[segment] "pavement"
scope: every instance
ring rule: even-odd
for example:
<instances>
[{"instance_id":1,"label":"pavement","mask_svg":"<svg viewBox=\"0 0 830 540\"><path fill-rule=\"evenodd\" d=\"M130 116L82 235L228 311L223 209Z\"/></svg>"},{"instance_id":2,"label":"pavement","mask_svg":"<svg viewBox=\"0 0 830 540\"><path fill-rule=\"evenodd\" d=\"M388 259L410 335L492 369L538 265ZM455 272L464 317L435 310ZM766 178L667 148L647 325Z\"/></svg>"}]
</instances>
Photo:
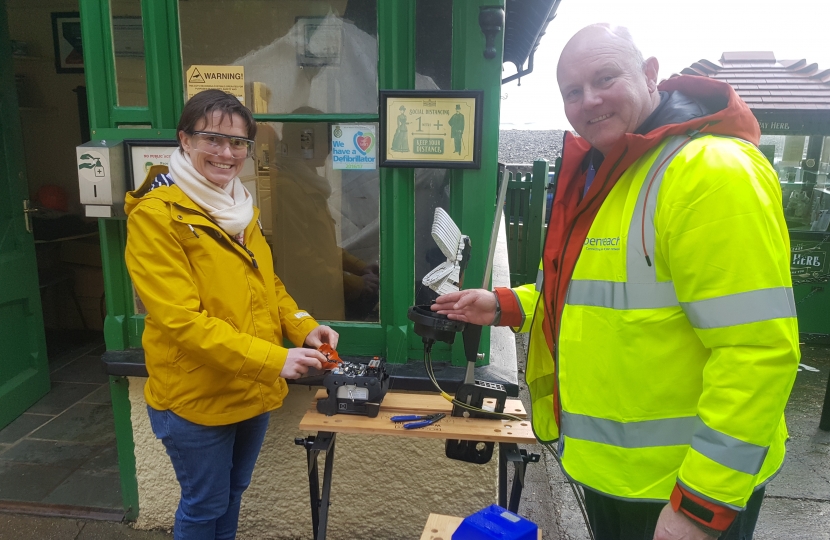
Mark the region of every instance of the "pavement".
<instances>
[{"instance_id":1,"label":"pavement","mask_svg":"<svg viewBox=\"0 0 830 540\"><path fill-rule=\"evenodd\" d=\"M168 540L172 538L172 534L159 531L137 531L125 523L86 520L74 518L66 518L12 514L0 514L0 540Z\"/></svg>"},{"instance_id":2,"label":"pavement","mask_svg":"<svg viewBox=\"0 0 830 540\"><path fill-rule=\"evenodd\" d=\"M755 540L774 540L786 538L817 540L830 540L830 433L817 429L830 367L830 348L802 346L802 363L819 371L804 368L798 375L787 408L787 419L791 438L788 444L788 456L783 471L768 485L755 536ZM541 455L540 463L528 465L519 513L537 523L543 531L545 540L588 540L586 529L572 493L552 456L539 445L528 445L527 450ZM0 540L163 540L173 538L168 531L140 531L132 529L129 524L69 518L0 513ZM523 377L526 361L526 335L517 337L518 361L521 397L529 408L529 401Z\"/></svg>"}]
</instances>

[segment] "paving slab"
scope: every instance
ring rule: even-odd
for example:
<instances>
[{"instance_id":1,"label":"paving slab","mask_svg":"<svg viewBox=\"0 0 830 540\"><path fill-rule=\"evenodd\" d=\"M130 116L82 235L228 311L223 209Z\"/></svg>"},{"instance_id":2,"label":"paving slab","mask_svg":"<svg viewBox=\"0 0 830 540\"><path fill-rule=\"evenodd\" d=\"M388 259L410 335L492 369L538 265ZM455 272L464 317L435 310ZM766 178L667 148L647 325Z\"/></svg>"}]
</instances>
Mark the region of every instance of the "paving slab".
<instances>
[{"instance_id":1,"label":"paving slab","mask_svg":"<svg viewBox=\"0 0 830 540\"><path fill-rule=\"evenodd\" d=\"M113 472L86 470L81 469L74 472L69 476L46 497L42 502L48 504L70 505L119 510L123 508L120 486L120 476L118 472Z\"/></svg>"},{"instance_id":2,"label":"paving slab","mask_svg":"<svg viewBox=\"0 0 830 540\"><path fill-rule=\"evenodd\" d=\"M100 404L78 403L65 411L50 422L30 435L31 438L78 442L103 445L115 439L115 430L111 404Z\"/></svg>"},{"instance_id":3,"label":"paving slab","mask_svg":"<svg viewBox=\"0 0 830 540\"><path fill-rule=\"evenodd\" d=\"M141 531L133 529L126 523L120 523L63 518L10 514L0 513L0 540L169 540L174 537L167 531Z\"/></svg>"},{"instance_id":4,"label":"paving slab","mask_svg":"<svg viewBox=\"0 0 830 540\"><path fill-rule=\"evenodd\" d=\"M74 469L79 467L100 451L98 447L89 445L62 441L53 441L24 439L0 456L0 461L8 461L53 466Z\"/></svg>"},{"instance_id":5,"label":"paving slab","mask_svg":"<svg viewBox=\"0 0 830 540\"><path fill-rule=\"evenodd\" d=\"M72 469L66 468L5 461L0 461L0 477L2 481L0 485L0 499L35 502L40 501L50 493L65 479L72 473Z\"/></svg>"},{"instance_id":6,"label":"paving slab","mask_svg":"<svg viewBox=\"0 0 830 540\"><path fill-rule=\"evenodd\" d=\"M78 358L52 373L50 378L54 381L71 382L99 383L100 384L106 383L110 380L103 368L99 355L89 355Z\"/></svg>"},{"instance_id":7,"label":"paving slab","mask_svg":"<svg viewBox=\"0 0 830 540\"><path fill-rule=\"evenodd\" d=\"M830 540L830 501L814 501L772 497L766 497L763 504L754 536L755 540L806 539L813 540Z\"/></svg>"},{"instance_id":8,"label":"paving slab","mask_svg":"<svg viewBox=\"0 0 830 540\"><path fill-rule=\"evenodd\" d=\"M99 384L92 384L69 382L53 382L50 392L43 397L38 402L28 409L27 413L32 413L56 415L60 413L70 406L98 389Z\"/></svg>"},{"instance_id":9,"label":"paving slab","mask_svg":"<svg viewBox=\"0 0 830 540\"><path fill-rule=\"evenodd\" d=\"M0 431L0 443L11 444L16 442L30 433L54 417L53 415L34 414L28 413L24 413Z\"/></svg>"}]
</instances>

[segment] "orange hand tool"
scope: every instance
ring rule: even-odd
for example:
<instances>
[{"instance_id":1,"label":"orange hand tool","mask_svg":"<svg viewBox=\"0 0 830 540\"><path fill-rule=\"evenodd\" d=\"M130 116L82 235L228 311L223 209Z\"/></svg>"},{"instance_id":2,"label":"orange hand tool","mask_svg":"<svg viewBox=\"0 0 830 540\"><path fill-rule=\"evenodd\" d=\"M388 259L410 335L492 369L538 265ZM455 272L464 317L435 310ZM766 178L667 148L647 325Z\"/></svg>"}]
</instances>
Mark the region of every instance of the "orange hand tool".
<instances>
[{"instance_id":1,"label":"orange hand tool","mask_svg":"<svg viewBox=\"0 0 830 540\"><path fill-rule=\"evenodd\" d=\"M318 349L319 353L320 352L326 357L327 361L322 363L322 370L330 370L335 368L339 366L342 362L342 360L339 356L336 350L331 347L328 343L323 343Z\"/></svg>"}]
</instances>

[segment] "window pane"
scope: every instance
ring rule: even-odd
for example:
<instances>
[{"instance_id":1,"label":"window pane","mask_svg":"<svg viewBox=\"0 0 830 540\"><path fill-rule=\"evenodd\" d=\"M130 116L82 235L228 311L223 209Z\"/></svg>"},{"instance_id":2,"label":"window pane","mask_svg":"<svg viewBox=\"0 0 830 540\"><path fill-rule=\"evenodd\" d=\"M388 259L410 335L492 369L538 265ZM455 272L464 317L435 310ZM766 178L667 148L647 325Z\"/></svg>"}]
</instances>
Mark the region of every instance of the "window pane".
<instances>
[{"instance_id":1,"label":"window pane","mask_svg":"<svg viewBox=\"0 0 830 540\"><path fill-rule=\"evenodd\" d=\"M276 272L300 307L309 311L315 318L323 320L378 321L379 175L377 170L333 170L330 148L331 123L260 123L256 140L256 171L242 179L255 196L262 213L261 220L266 237L272 247Z\"/></svg>"},{"instance_id":2,"label":"window pane","mask_svg":"<svg viewBox=\"0 0 830 540\"><path fill-rule=\"evenodd\" d=\"M828 175L830 175L830 137L824 137L822 149L820 155L816 181L816 186L814 190L813 213L811 225L811 230L824 231L830 230L830 182L828 182Z\"/></svg>"},{"instance_id":3,"label":"window pane","mask_svg":"<svg viewBox=\"0 0 830 540\"><path fill-rule=\"evenodd\" d=\"M830 176L830 136L824 138L818 172L817 185L824 188L830 188L830 182L828 182L828 176Z\"/></svg>"},{"instance_id":4,"label":"window pane","mask_svg":"<svg viewBox=\"0 0 830 540\"><path fill-rule=\"evenodd\" d=\"M193 65L244 66L246 104L256 113L282 114L296 112L302 107L312 107L324 113L377 113L377 29L376 0L325 1L319 0L179 0L179 12L183 67L183 75Z\"/></svg>"},{"instance_id":5,"label":"window pane","mask_svg":"<svg viewBox=\"0 0 830 540\"><path fill-rule=\"evenodd\" d=\"M416 0L416 89L451 89L452 28L452 14L453 2L446 0ZM449 213L450 191L450 171L445 169L415 169L415 295L417 304L427 304L438 295L430 289L422 285L423 276L446 260L431 236L431 230L435 207L441 207Z\"/></svg>"},{"instance_id":6,"label":"window pane","mask_svg":"<svg viewBox=\"0 0 830 540\"><path fill-rule=\"evenodd\" d=\"M771 162L778 175L782 190L782 197L786 220L790 229L802 228L809 218L810 210L810 192L804 190L803 176L801 169L801 163L805 155L809 137L789 135L762 135L759 147Z\"/></svg>"},{"instance_id":7,"label":"window pane","mask_svg":"<svg viewBox=\"0 0 830 540\"><path fill-rule=\"evenodd\" d=\"M802 230L825 231L830 220L830 189L828 189L827 178L830 171L830 151L827 137L811 145L811 137L800 135L762 135L759 147L771 162L778 175L781 186L785 217L790 230Z\"/></svg>"},{"instance_id":8,"label":"window pane","mask_svg":"<svg viewBox=\"0 0 830 540\"><path fill-rule=\"evenodd\" d=\"M116 76L117 100L119 106L148 106L147 94L145 60L141 10L141 0L111 0L112 32L113 46Z\"/></svg>"},{"instance_id":9,"label":"window pane","mask_svg":"<svg viewBox=\"0 0 830 540\"><path fill-rule=\"evenodd\" d=\"M417 0L416 7L416 74L415 89L438 89L447 90L451 88L452 26L452 18L453 2L449 0Z\"/></svg>"}]
</instances>

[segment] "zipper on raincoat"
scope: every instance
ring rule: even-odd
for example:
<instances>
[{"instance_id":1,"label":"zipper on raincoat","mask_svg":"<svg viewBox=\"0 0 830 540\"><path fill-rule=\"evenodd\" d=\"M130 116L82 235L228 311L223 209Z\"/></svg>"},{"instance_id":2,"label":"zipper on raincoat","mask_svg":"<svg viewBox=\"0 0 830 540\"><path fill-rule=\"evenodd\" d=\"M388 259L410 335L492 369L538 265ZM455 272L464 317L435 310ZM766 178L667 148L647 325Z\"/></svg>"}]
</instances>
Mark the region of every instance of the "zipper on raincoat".
<instances>
[{"instance_id":1,"label":"zipper on raincoat","mask_svg":"<svg viewBox=\"0 0 830 540\"><path fill-rule=\"evenodd\" d=\"M247 246L239 242L232 237L225 231L212 219L208 216L199 212L195 212L191 209L184 207L180 207L190 212L196 213L202 216L215 225L221 231L222 231L231 242L240 246L251 258L254 269L259 269L259 267L253 252L247 248ZM196 233L195 228L189 224L187 225L197 238L200 236ZM261 231L262 231L260 219L257 220ZM181 206L176 203L171 203L176 206Z\"/></svg>"}]
</instances>

